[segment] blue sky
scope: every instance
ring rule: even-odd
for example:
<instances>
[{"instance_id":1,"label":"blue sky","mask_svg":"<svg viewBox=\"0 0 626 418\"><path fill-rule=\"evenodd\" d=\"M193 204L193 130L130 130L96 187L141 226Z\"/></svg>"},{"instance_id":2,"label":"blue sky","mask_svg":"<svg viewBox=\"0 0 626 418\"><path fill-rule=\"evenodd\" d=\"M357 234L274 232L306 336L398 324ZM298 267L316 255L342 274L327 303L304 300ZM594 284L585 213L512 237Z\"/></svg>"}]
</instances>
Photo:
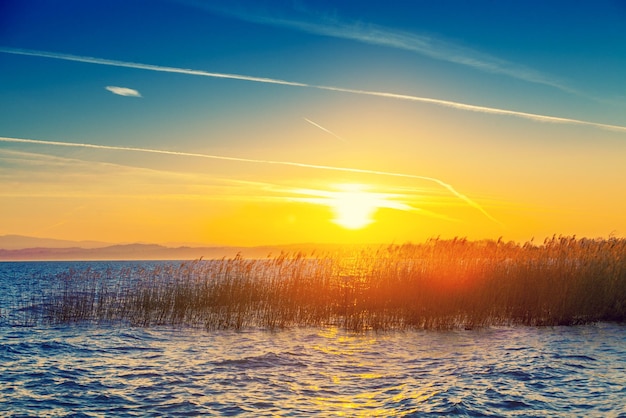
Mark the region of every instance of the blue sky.
<instances>
[{"instance_id":1,"label":"blue sky","mask_svg":"<svg viewBox=\"0 0 626 418\"><path fill-rule=\"evenodd\" d=\"M210 71L253 75L319 84L397 92L529 112L584 119L613 124L623 124L626 90L621 80L626 58L625 7L619 2L568 2L567 7L558 2L399 2L388 5L376 2L280 2L118 1L105 2L83 1L4 1L2 46ZM54 94L84 88L84 83L112 80L149 83L151 75L58 62L33 64L33 59L4 56L0 59L8 74L2 86L3 95L9 100L30 90L58 102ZM163 80L154 83L170 83L172 95L185 96L200 83L176 78ZM240 86L218 86L230 90Z\"/></svg>"},{"instance_id":2,"label":"blue sky","mask_svg":"<svg viewBox=\"0 0 626 418\"><path fill-rule=\"evenodd\" d=\"M119 1L1 1L0 8L0 135L0 171L6 183L0 192L7 203L0 232L77 239L237 243L261 243L268 236L257 224L266 222L267 213L287 213L290 225L272 221L279 242L328 241L343 234L329 227L317 236L306 226L324 215L291 208L303 189L331 187L333 181L368 183L377 190L398 191L417 213L393 215L417 226L386 233L381 217L377 232L362 231L338 240L402 240L448 233L479 238L504 235L518 240L555 233L602 235L626 232L618 213L626 207L623 197L626 169L621 168L626 139L626 5L619 1L578 2L442 1L353 2L349 1L250 1L216 2L195 0ZM374 174L332 174L324 169L279 168L268 160L394 173L436 179L453 186L490 214L487 218L456 195L446 202L438 185L395 183ZM155 203L150 210L127 200L146 191L122 178L87 173L83 164L140 171L146 182L156 187L146 199L157 198L157 175L169 179L163 190L170 203ZM253 215L252 190L231 185L235 182L261 182L269 192L255 195L255 199L274 198L282 206ZM253 163L187 158L119 149L115 146L259 160ZM26 214L23 208L52 203L48 187L63 165L63 175L52 189L62 190L49 216ZM222 235L233 222L256 228L258 236L252 239L241 232L230 240ZM114 234L109 227L124 218L124 207L135 207L127 220L144 226ZM119 203L101 211L81 210L82 219L72 220L73 208L94 206L107 197ZM206 221L197 214L189 218L201 223L200 231L171 216L177 210L196 214L206 210ZM89 144L113 148L67 147L12 139ZM84 228L97 216L109 229ZM169 237L160 239L155 230L166 223ZM197 203L204 195L211 198L210 210ZM209 183L212 191L195 190ZM420 211L433 215L422 220Z\"/></svg>"}]
</instances>

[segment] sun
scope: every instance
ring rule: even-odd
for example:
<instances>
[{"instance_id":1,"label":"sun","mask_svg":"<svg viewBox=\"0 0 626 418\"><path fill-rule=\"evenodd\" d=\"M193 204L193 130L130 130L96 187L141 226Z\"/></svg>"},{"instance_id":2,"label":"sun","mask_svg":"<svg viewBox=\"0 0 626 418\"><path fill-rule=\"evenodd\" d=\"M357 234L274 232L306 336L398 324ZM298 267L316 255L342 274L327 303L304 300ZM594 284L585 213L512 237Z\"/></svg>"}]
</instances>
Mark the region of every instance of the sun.
<instances>
[{"instance_id":1,"label":"sun","mask_svg":"<svg viewBox=\"0 0 626 418\"><path fill-rule=\"evenodd\" d=\"M335 184L325 190L313 189L294 189L295 193L307 197L293 197L289 200L327 206L333 213L332 222L343 228L351 230L357 230L365 228L375 222L375 215L378 210L384 208L405 211L411 211L415 209L406 202L407 198L404 194L372 191L372 187L356 183L348 183L346 184Z\"/></svg>"},{"instance_id":2,"label":"sun","mask_svg":"<svg viewBox=\"0 0 626 418\"><path fill-rule=\"evenodd\" d=\"M377 194L365 191L363 186L355 184L339 185L340 190L331 194L328 204L332 209L335 215L333 222L347 229L361 229L369 225L374 222L373 216L379 208L385 206Z\"/></svg>"}]
</instances>

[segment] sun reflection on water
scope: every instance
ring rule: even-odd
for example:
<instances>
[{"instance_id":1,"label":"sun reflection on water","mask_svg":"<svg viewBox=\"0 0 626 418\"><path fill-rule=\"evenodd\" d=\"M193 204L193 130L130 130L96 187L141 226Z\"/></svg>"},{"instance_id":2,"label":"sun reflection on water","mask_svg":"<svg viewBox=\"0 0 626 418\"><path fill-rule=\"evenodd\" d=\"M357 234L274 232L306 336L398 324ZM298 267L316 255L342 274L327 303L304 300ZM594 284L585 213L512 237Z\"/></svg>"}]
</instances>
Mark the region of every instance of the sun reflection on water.
<instances>
[{"instance_id":1,"label":"sun reflection on water","mask_svg":"<svg viewBox=\"0 0 626 418\"><path fill-rule=\"evenodd\" d=\"M28 416L63 415L69 413L68 406L97 415L109 415L113 407L120 415L140 409L145 415L339 416L362 417L366 416L477 415L486 411L498 416L567 416L562 411L591 412L583 415L601 415L598 411L626 412L618 408L626 382L623 377L624 339L623 327L597 327L591 336L571 328L545 330L509 328L466 331L434 332L352 333L336 327L320 329L303 328L270 332L265 331L213 332L160 328L124 330L113 328L102 330L74 327L47 329L44 341L22 330L4 330L21 337L2 339L0 355L7 362L0 365L2 383L7 391L0 398ZM602 343L591 347L587 341L594 338ZM575 378L581 385L570 385Z\"/></svg>"},{"instance_id":2,"label":"sun reflection on water","mask_svg":"<svg viewBox=\"0 0 626 418\"><path fill-rule=\"evenodd\" d=\"M389 387L389 378L393 379L393 367L386 374L384 368L379 367L384 360L377 355L376 345L379 340L375 334L350 334L336 327L329 327L318 331L317 335L321 340L311 348L327 359L326 363L332 366L324 369L316 379L323 378L323 384L316 385L319 393L312 400L321 410L330 411L336 416L390 416L389 402L400 403L406 400L407 384L401 384ZM418 393L416 397L427 399L431 394Z\"/></svg>"}]
</instances>

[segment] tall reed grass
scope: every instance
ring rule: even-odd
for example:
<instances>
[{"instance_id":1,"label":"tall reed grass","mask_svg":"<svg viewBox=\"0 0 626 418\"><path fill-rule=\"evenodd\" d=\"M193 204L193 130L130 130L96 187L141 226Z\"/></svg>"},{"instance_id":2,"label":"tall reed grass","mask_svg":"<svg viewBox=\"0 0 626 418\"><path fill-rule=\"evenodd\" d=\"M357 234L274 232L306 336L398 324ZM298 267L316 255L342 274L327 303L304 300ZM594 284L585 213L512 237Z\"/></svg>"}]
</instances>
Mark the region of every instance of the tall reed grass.
<instances>
[{"instance_id":1,"label":"tall reed grass","mask_svg":"<svg viewBox=\"0 0 626 418\"><path fill-rule=\"evenodd\" d=\"M492 325L568 325L602 321L626 321L626 239L577 239L573 237L555 236L538 245L499 241L430 240L422 244L407 244L321 255L283 254L265 259L246 259L239 256L229 259L186 262L181 264L162 265L148 270L122 272L115 277L90 270L67 272L50 294L46 295L42 319L55 323L82 322L121 322L142 326L162 324L206 327L210 329L237 329L252 327L273 329L287 327L337 325L350 330L429 329L471 328Z\"/></svg>"}]
</instances>

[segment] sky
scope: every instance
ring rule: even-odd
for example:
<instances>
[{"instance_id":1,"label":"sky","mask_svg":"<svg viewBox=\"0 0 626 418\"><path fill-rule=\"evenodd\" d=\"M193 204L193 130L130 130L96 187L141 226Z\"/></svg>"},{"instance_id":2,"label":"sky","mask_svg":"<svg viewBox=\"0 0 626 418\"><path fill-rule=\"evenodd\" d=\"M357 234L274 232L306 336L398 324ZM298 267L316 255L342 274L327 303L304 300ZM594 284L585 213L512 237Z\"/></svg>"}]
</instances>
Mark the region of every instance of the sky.
<instances>
[{"instance_id":1,"label":"sky","mask_svg":"<svg viewBox=\"0 0 626 418\"><path fill-rule=\"evenodd\" d=\"M297 243L399 243L458 237L540 242L554 234L593 238L626 235L626 3L616 0L554 2L532 1L294 1L113 0L0 0L0 234L108 242L255 246Z\"/></svg>"}]
</instances>

